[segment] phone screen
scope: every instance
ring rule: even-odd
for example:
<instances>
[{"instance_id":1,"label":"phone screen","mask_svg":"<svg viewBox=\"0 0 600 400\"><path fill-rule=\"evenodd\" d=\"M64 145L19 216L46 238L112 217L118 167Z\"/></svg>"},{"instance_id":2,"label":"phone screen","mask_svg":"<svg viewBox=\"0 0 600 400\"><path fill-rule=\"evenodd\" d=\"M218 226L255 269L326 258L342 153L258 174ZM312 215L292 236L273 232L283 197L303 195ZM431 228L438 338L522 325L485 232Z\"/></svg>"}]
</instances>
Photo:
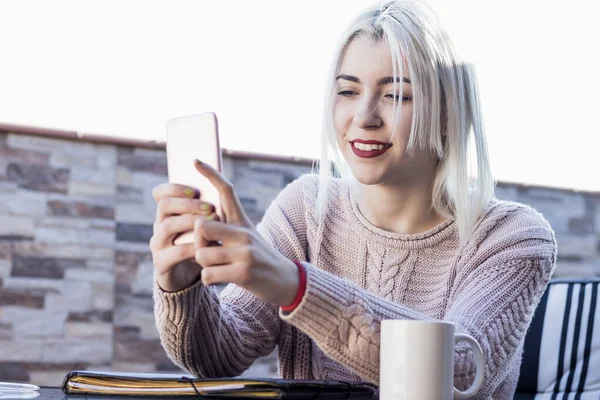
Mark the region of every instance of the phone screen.
<instances>
[{"instance_id":1,"label":"phone screen","mask_svg":"<svg viewBox=\"0 0 600 400\"><path fill-rule=\"evenodd\" d=\"M210 181L198 172L194 166L194 160L198 159L221 172L221 150L219 144L217 119L214 113L209 112L169 120L167 124L167 154L168 176L169 182L188 186L198 189L201 195L200 200L214 204L219 218L223 219L218 191L210 182ZM183 242L192 242L191 238L188 236ZM182 242L181 238L178 243Z\"/></svg>"}]
</instances>

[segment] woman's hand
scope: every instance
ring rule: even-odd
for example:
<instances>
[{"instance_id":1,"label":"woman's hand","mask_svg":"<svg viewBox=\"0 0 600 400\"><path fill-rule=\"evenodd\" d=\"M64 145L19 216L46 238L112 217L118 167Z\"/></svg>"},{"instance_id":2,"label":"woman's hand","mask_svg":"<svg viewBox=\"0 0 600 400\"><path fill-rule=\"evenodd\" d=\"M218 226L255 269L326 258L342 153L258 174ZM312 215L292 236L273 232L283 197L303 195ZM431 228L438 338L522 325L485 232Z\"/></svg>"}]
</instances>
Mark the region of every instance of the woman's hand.
<instances>
[{"instance_id":1,"label":"woman's hand","mask_svg":"<svg viewBox=\"0 0 600 400\"><path fill-rule=\"evenodd\" d=\"M157 186L153 190L153 196L157 204L156 218L153 228L153 235L150 241L150 247L156 271L156 278L159 285L163 290L171 292L181 290L191 285L200 278L201 267L194 262L195 250L194 243L174 245L173 241L179 234L192 231L196 220L209 219L217 219L214 206L200 201L198 191L182 185L165 183ZM208 246L208 242L198 241L197 246Z\"/></svg>"},{"instance_id":2,"label":"woman's hand","mask_svg":"<svg viewBox=\"0 0 600 400\"><path fill-rule=\"evenodd\" d=\"M299 285L299 274L295 263L281 254L263 239L244 212L231 183L217 171L207 165L196 161L196 169L216 187L219 192L226 223L204 219L197 219L194 224L195 252L195 261L203 267L201 278L205 285L220 283L233 283L251 292L257 297L267 302L281 306L286 306L292 303L297 293ZM221 241L222 246L208 247L203 244L209 241Z\"/></svg>"}]
</instances>

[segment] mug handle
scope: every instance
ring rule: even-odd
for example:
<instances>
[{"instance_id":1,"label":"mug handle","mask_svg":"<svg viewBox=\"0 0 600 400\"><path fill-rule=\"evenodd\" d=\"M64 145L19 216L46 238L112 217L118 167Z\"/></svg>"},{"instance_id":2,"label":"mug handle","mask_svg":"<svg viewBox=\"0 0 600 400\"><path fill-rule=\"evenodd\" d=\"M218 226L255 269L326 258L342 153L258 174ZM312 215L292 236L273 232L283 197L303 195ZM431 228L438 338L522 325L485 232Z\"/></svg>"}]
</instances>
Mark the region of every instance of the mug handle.
<instances>
[{"instance_id":1,"label":"mug handle","mask_svg":"<svg viewBox=\"0 0 600 400\"><path fill-rule=\"evenodd\" d=\"M465 399L475 395L480 389L483 384L484 378L484 370L485 364L482 350L479 344L472 336L464 334L455 334L455 345L459 342L464 341L468 342L472 348L476 365L476 374L472 385L467 390L463 391L453 388L454 392L454 399Z\"/></svg>"}]
</instances>

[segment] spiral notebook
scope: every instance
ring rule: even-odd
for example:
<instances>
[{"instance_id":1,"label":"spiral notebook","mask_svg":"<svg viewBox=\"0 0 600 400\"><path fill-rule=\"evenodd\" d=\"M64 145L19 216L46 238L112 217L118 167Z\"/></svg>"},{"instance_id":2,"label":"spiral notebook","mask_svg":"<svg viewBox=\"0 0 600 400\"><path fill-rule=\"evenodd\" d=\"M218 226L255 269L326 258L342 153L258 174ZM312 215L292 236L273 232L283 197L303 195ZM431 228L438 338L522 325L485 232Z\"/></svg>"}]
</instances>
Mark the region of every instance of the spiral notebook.
<instances>
[{"instance_id":1,"label":"spiral notebook","mask_svg":"<svg viewBox=\"0 0 600 400\"><path fill-rule=\"evenodd\" d=\"M128 396L161 397L187 396L199 398L245 398L268 399L317 399L321 398L332 399L371 399L376 398L377 389L375 385L365 382L354 382L311 380L290 380L266 378L232 378L202 379L187 375L164 374L127 373L92 371L72 371L66 375L62 387L63 392L67 394L80 394L102 396Z\"/></svg>"}]
</instances>

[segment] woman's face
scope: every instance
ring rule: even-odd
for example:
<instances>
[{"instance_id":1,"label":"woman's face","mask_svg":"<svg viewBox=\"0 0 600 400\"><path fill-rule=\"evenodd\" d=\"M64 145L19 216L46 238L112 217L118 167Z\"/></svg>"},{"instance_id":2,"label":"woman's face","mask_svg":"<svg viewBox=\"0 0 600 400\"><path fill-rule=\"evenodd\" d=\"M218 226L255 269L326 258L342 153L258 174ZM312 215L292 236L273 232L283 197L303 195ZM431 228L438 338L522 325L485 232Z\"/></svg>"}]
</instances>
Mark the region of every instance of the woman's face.
<instances>
[{"instance_id":1,"label":"woman's face","mask_svg":"<svg viewBox=\"0 0 600 400\"><path fill-rule=\"evenodd\" d=\"M403 67L404 78L394 77L391 53L387 42L373 40L364 36L353 39L348 46L343 58L336 82L336 97L334 103L334 123L338 144L356 179L364 185L393 184L423 179L431 179L438 160L432 152L414 147L412 152L406 153L411 127L413 108L411 83L406 63ZM398 101L402 101L401 118L394 124L394 111ZM398 82L394 91L394 78Z\"/></svg>"}]
</instances>

